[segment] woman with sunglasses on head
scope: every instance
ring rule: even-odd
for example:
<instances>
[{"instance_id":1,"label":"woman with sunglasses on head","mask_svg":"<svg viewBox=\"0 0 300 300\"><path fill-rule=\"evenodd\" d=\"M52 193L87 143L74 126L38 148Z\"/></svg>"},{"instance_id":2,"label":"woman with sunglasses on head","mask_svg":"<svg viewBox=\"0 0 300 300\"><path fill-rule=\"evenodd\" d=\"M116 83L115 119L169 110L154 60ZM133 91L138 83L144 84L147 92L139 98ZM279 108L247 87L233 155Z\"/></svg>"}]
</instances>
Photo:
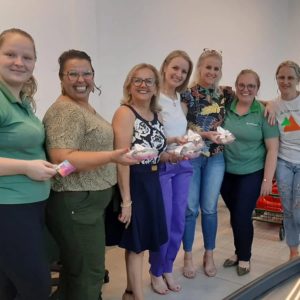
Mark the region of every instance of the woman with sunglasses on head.
<instances>
[{"instance_id":1,"label":"woman with sunglasses on head","mask_svg":"<svg viewBox=\"0 0 300 300\"><path fill-rule=\"evenodd\" d=\"M192 168L189 161L175 156L171 156L167 162L160 162L159 173L166 213L166 217L169 237L167 243L161 246L159 251L153 252L151 250L149 261L151 265L150 272L152 287L154 291L160 294L165 294L170 291L179 292L182 287L176 282L173 276L173 264L180 247L184 229L186 207L190 180L192 175ZM180 100L180 92L185 90L189 81L193 66L191 59L186 52L179 50L174 50L165 59L161 67L160 72L162 80L162 87L159 100L162 110L160 113L162 117L164 128L168 143L182 144L187 141L182 137L186 134L187 126L187 122L183 106Z\"/></svg>"},{"instance_id":2,"label":"woman with sunglasses on head","mask_svg":"<svg viewBox=\"0 0 300 300\"><path fill-rule=\"evenodd\" d=\"M300 68L298 64L292 61L283 61L278 67L276 71L276 78L278 87L281 95L275 100L276 108L276 117L280 132L280 145L279 149L276 176L279 191L284 211L284 226L286 234L286 241L290 250L290 259L299 256L300 224L300 211L299 188L300 180L299 176L300 172L300 94L297 88L300 81Z\"/></svg>"},{"instance_id":3,"label":"woman with sunglasses on head","mask_svg":"<svg viewBox=\"0 0 300 300\"><path fill-rule=\"evenodd\" d=\"M230 212L230 221L233 233L235 250L235 254L231 257L225 260L223 266L228 267L237 266L237 274L241 276L250 272L250 263L253 234L252 214L259 196L265 196L272 192L272 182L276 166L278 147L278 136L279 134L277 126L270 126L264 114L264 107L255 99L260 86L260 79L256 72L247 69L241 71L237 77L235 84L236 92L236 98L227 109L224 127L232 133L237 138L234 142L225 146L225 150L224 154L226 167L224 178L221 189L221 194Z\"/></svg>"},{"instance_id":4,"label":"woman with sunglasses on head","mask_svg":"<svg viewBox=\"0 0 300 300\"><path fill-rule=\"evenodd\" d=\"M50 178L56 174L55 166L45 160L44 142L45 136L42 123L34 114L35 104L33 96L36 91L36 83L33 75L36 59L36 52L34 40L28 33L20 29L11 28L0 33L0 195L0 299L11 300L15 299L26 300L47 300L50 292L50 273L44 245L44 217L46 200L50 190Z\"/></svg>"},{"instance_id":5,"label":"woman with sunglasses on head","mask_svg":"<svg viewBox=\"0 0 300 300\"><path fill-rule=\"evenodd\" d=\"M127 222L127 227L124 231L119 246L125 249L125 256L127 276L127 286L122 299L144 300L142 276L144 250L157 251L167 240L168 236L163 198L159 178L158 165L160 156L142 160L140 164L129 167L118 165L118 181L123 201L120 219ZM150 64L143 63L133 67L127 76L123 86L123 98L121 107L116 111L112 121L115 137L115 148L120 148L141 146L156 149L160 155L165 149L166 143L162 122L158 114L159 108L157 103L160 90L160 80L158 71Z\"/></svg>"},{"instance_id":6,"label":"woman with sunglasses on head","mask_svg":"<svg viewBox=\"0 0 300 300\"><path fill-rule=\"evenodd\" d=\"M199 214L199 208L201 211L201 221L205 252L204 251L203 262L204 273L210 277L215 276L217 271L213 259L213 251L215 247L216 234L217 230L217 204L225 167L223 152L224 147L218 138L217 127L223 124L225 113L225 105L231 101L231 95L222 91L218 86L222 73L222 54L215 50L204 49L197 62L196 69L195 79L190 88L185 92L181 94L182 100L186 107L187 111L187 119L189 128L199 133L205 141L209 149L209 157L201 156L190 161L193 167L193 174L190 186L186 214L184 237L183 235L184 262L183 275L188 278L194 278L196 274L196 270L193 262L192 253L192 248L194 240L196 225L196 221Z\"/></svg>"},{"instance_id":7,"label":"woman with sunglasses on head","mask_svg":"<svg viewBox=\"0 0 300 300\"><path fill-rule=\"evenodd\" d=\"M125 156L128 149L113 150L113 131L111 125L99 115L89 103L89 95L94 89L99 90L94 84L94 70L92 66L91 59L85 52L77 50L71 50L63 52L59 58L59 77L61 81L62 93L46 113L43 121L46 129L46 144L49 157L53 163L57 164L67 159L75 168L75 172L65 177L56 176L52 183L52 189L47 207L47 222L50 230L59 246L62 268L59 292L59 298L69 300L96 300L101 299L101 288L104 276L104 252L105 248L104 225L104 211L112 197L117 179L115 165L109 163L119 163L130 164L138 162Z\"/></svg>"}]
</instances>

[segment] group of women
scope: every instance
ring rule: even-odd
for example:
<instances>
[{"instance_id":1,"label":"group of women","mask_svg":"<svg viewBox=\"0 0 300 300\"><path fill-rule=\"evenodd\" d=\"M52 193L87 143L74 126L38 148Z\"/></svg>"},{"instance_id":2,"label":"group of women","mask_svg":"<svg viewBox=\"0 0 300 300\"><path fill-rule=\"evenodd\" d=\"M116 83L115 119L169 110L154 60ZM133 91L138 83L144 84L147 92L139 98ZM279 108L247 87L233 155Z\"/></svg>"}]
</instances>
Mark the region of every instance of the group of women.
<instances>
[{"instance_id":1,"label":"group of women","mask_svg":"<svg viewBox=\"0 0 300 300\"><path fill-rule=\"evenodd\" d=\"M88 101L90 93L100 89L94 83L94 71L90 57L84 51L74 50L65 51L59 58L59 76L61 83L61 94L44 115L43 124L35 117L33 95L36 89L33 73L36 57L34 41L29 34L19 29L10 29L0 33L0 194L0 299L41 300L49 298L50 278L44 246L44 227L45 221L59 247L62 269L58 299L96 300L101 299L101 287L104 275L104 216L106 208L118 186L121 196L121 210L118 218L125 226L118 245L125 249L127 284L123 299L144 300L142 275L144 250L149 250L150 275L153 290L160 294L181 291L181 286L173 276L173 265L182 240L185 253L183 275L189 279L197 276L192 253L197 218L200 210L204 246L203 265L204 273L212 278L217 272L213 257L217 230L217 204L220 192L229 210L234 239L235 254L224 261L224 267L236 266L238 275L249 273L253 232L251 216L258 196L270 194L277 162L277 181L284 208L284 224L291 258L298 256L300 217L299 191L300 147L299 137L300 121L299 94L300 68L296 63L289 61L282 63L275 72L281 96L270 104L270 111L276 111L278 125L272 126L266 120L264 107L256 98L261 83L257 73L251 70L242 70L235 81L235 92L218 86L222 73L222 54L215 50L204 49L197 61L194 82L187 88L193 68L192 61L184 51L174 50L164 59L159 73L153 65L144 63L134 66L127 75L123 88L123 99L112 120L112 126L99 115ZM187 127L200 134L208 146L209 155L189 160L165 151L168 144L184 144ZM139 161L129 156L127 151L136 145L157 149L159 156ZM231 144L223 145L216 130L220 125L232 132L237 139ZM77 170L65 177L57 175L57 165L67 159Z\"/></svg>"}]
</instances>

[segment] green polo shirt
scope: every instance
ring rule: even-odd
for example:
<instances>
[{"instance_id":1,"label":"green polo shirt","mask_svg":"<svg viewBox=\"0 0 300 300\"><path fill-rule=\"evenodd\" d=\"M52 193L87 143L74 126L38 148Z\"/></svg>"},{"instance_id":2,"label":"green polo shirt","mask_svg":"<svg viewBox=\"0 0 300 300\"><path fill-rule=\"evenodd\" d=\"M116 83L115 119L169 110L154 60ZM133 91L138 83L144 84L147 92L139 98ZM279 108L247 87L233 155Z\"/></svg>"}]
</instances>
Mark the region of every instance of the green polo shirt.
<instances>
[{"instance_id":1,"label":"green polo shirt","mask_svg":"<svg viewBox=\"0 0 300 300\"><path fill-rule=\"evenodd\" d=\"M279 137L279 132L278 127L269 125L266 118L264 116L264 107L258 101L254 100L247 114L241 116L237 114L236 110L237 100L236 100L231 103L229 110L227 110L224 124L224 128L233 133L236 138L234 142L225 146L225 151L224 151L226 166L226 172L234 174L249 174L264 168L266 154L266 150L264 140L270 138Z\"/></svg>"},{"instance_id":2,"label":"green polo shirt","mask_svg":"<svg viewBox=\"0 0 300 300\"><path fill-rule=\"evenodd\" d=\"M27 160L31 160L40 159L45 160L44 143L45 136L43 126L41 122L35 115L32 110L29 102L24 98L20 104L7 87L0 81L0 157ZM35 181L24 175L11 175L9 176L0 176L0 204L17 204L37 202L47 199L50 191L50 181Z\"/></svg>"}]
</instances>

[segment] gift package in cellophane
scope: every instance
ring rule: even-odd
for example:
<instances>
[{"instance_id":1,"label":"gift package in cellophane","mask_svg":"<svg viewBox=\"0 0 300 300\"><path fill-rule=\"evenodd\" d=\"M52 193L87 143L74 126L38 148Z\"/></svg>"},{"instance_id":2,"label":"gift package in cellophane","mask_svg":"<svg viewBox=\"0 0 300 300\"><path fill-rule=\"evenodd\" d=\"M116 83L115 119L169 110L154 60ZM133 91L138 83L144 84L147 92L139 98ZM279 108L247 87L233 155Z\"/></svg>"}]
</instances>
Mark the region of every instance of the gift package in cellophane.
<instances>
[{"instance_id":1,"label":"gift package in cellophane","mask_svg":"<svg viewBox=\"0 0 300 300\"><path fill-rule=\"evenodd\" d=\"M232 143L235 139L235 137L230 131L225 129L220 126L217 127L217 131L219 134L219 138L222 144L228 144Z\"/></svg>"},{"instance_id":2,"label":"gift package in cellophane","mask_svg":"<svg viewBox=\"0 0 300 300\"><path fill-rule=\"evenodd\" d=\"M167 146L167 153L174 154L179 157L188 159L192 159L200 156L201 155L209 156L208 148L202 138L199 134L189 129L184 137L186 139L186 143L179 145L174 143Z\"/></svg>"},{"instance_id":3,"label":"gift package in cellophane","mask_svg":"<svg viewBox=\"0 0 300 300\"><path fill-rule=\"evenodd\" d=\"M155 149L147 147L137 144L135 144L127 154L130 157L135 159L139 161L146 160L150 160L157 157L158 155L158 151Z\"/></svg>"}]
</instances>

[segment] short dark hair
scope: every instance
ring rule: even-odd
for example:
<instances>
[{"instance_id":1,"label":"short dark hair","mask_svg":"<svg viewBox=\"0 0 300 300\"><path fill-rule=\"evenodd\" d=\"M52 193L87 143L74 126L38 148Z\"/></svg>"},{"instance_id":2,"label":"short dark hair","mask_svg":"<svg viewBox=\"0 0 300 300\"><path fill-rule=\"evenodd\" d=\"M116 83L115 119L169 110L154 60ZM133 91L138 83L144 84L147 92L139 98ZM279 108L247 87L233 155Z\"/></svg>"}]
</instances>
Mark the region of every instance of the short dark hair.
<instances>
[{"instance_id":1,"label":"short dark hair","mask_svg":"<svg viewBox=\"0 0 300 300\"><path fill-rule=\"evenodd\" d=\"M93 65L92 67L92 62L90 57L86 52L78 50L72 49L71 49L62 53L58 59L59 67L59 78L62 80L65 65L68 60L75 59L80 59L87 60L90 64L93 72L94 72Z\"/></svg>"}]
</instances>

